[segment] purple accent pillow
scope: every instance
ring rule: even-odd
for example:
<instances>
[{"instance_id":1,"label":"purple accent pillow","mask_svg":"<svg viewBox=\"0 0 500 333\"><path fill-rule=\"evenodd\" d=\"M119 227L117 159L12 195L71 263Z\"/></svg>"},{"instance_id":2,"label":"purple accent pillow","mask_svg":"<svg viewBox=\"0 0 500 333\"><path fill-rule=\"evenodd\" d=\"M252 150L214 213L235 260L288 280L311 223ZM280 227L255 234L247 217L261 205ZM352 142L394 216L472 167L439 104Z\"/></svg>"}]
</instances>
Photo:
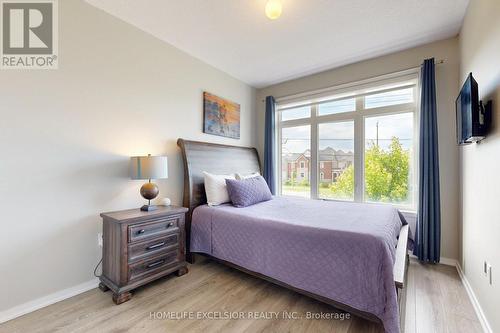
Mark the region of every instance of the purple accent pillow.
<instances>
[{"instance_id":1,"label":"purple accent pillow","mask_svg":"<svg viewBox=\"0 0 500 333\"><path fill-rule=\"evenodd\" d=\"M262 176L257 176L249 178L240 180L226 179L226 184L230 199L235 207L246 207L260 202L267 201L272 199L272 195L266 182Z\"/></svg>"}]
</instances>

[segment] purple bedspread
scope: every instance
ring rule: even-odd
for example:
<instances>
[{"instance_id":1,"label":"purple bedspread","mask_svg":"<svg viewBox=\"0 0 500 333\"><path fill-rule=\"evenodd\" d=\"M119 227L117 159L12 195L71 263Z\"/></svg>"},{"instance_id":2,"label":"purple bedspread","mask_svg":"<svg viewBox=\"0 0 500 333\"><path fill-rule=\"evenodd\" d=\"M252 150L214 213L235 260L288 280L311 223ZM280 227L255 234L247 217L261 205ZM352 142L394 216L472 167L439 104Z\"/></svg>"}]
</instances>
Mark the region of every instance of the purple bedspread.
<instances>
[{"instance_id":1,"label":"purple bedspread","mask_svg":"<svg viewBox=\"0 0 500 333\"><path fill-rule=\"evenodd\" d=\"M381 319L386 332L399 332L399 314L393 272L397 240L402 224L407 224L397 210L388 205L351 203L276 197L269 201L244 208L236 208L228 204L216 207L200 206L193 211L190 251L208 254L270 277L293 286L334 300L375 315Z\"/></svg>"}]
</instances>

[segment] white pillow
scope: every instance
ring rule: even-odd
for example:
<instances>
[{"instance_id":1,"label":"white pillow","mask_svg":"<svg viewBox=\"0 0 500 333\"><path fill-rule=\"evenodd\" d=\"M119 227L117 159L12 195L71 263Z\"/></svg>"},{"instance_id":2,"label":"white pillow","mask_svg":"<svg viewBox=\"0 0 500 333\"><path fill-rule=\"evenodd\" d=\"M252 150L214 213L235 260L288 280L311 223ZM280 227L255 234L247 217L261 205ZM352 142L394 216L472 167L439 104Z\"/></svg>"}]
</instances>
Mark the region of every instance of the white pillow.
<instances>
[{"instance_id":1,"label":"white pillow","mask_svg":"<svg viewBox=\"0 0 500 333\"><path fill-rule=\"evenodd\" d=\"M236 173L235 176L237 180L242 180L255 177L260 176L260 173L258 172L253 173L248 175L243 175L239 173Z\"/></svg>"},{"instance_id":2,"label":"white pillow","mask_svg":"<svg viewBox=\"0 0 500 333\"><path fill-rule=\"evenodd\" d=\"M204 181L205 189L207 200L208 206L216 206L225 203L230 202L230 200L226 185L225 179L236 179L234 174L228 175L217 175L211 174L207 172L203 172L204 176Z\"/></svg>"}]
</instances>

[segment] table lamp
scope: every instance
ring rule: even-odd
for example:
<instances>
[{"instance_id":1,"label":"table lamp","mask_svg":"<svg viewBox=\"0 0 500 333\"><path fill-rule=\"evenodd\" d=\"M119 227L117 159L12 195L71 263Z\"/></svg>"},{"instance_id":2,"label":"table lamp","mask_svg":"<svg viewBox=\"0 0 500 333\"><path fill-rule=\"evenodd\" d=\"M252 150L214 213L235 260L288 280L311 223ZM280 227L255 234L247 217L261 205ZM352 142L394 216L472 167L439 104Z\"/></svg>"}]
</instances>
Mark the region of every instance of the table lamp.
<instances>
[{"instance_id":1,"label":"table lamp","mask_svg":"<svg viewBox=\"0 0 500 333\"><path fill-rule=\"evenodd\" d=\"M132 179L148 179L149 181L142 186L140 190L141 195L148 201L148 204L141 207L141 211L150 211L158 209L155 205L151 205L151 201L159 195L159 190L156 184L152 183L150 179L164 179L168 178L168 165L166 156L151 156L150 154L147 156L139 156L131 157L130 174Z\"/></svg>"}]
</instances>

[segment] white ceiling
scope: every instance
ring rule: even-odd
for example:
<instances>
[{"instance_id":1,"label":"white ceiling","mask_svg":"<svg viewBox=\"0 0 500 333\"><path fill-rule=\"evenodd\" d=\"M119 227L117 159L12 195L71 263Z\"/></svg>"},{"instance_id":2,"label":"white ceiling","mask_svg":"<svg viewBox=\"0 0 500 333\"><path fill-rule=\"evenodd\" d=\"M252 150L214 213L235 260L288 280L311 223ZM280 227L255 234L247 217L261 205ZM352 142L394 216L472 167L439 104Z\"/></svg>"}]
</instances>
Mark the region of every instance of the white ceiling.
<instances>
[{"instance_id":1,"label":"white ceiling","mask_svg":"<svg viewBox=\"0 0 500 333\"><path fill-rule=\"evenodd\" d=\"M457 35L459 31L469 0L283 0L283 12L281 18L271 21L264 14L265 0L86 0L91 4L126 21L205 62L255 87L261 87L397 51Z\"/></svg>"}]
</instances>

